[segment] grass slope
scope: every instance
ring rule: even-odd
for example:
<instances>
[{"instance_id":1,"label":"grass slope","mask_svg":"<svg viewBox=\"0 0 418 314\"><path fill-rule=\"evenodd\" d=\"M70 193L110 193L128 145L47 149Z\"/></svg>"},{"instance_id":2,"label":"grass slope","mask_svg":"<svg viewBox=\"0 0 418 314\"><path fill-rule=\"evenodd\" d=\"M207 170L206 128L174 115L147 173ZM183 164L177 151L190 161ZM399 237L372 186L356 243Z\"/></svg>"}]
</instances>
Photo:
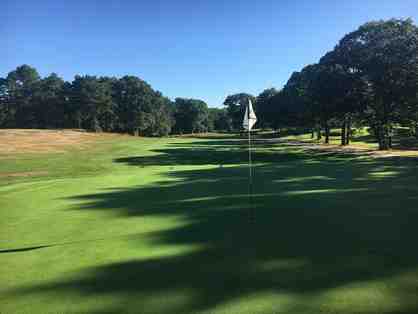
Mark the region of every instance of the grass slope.
<instances>
[{"instance_id":1,"label":"grass slope","mask_svg":"<svg viewBox=\"0 0 418 314\"><path fill-rule=\"evenodd\" d=\"M248 220L246 148L237 139L136 139L127 136L99 141L89 149L39 155L25 154L0 159L0 172L40 172L40 177L0 177L0 313L305 313L418 313L418 253L415 248L418 235L417 184L418 171L416 159L398 158L372 159L345 154L313 152L292 143L273 144L259 142L254 153L256 214L254 223Z\"/></svg>"}]
</instances>

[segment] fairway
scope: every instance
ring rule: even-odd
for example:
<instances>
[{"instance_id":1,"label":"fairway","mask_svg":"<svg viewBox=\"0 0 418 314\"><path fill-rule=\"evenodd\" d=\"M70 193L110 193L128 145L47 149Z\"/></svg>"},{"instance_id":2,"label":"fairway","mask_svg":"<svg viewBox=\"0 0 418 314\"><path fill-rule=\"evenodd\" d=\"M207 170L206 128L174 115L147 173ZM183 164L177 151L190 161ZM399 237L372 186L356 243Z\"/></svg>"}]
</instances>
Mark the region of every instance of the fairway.
<instances>
[{"instance_id":1,"label":"fairway","mask_svg":"<svg viewBox=\"0 0 418 314\"><path fill-rule=\"evenodd\" d=\"M416 157L377 157L351 153L315 150L295 141L255 140L253 153L255 220L250 222L247 189L247 147L244 138L223 136L156 138L138 138L129 136L105 135L91 138L83 145L23 152L19 151L0 154L0 313L289 313L293 314L334 313L374 313L409 314L418 313L418 208L418 165Z\"/></svg>"}]
</instances>

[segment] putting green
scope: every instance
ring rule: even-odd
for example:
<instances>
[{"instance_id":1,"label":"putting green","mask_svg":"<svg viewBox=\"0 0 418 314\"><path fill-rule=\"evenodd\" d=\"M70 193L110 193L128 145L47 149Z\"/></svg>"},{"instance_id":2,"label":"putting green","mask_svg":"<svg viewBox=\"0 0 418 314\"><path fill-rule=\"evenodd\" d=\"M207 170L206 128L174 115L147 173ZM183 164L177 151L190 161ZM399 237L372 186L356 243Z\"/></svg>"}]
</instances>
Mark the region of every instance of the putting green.
<instances>
[{"instance_id":1,"label":"putting green","mask_svg":"<svg viewBox=\"0 0 418 314\"><path fill-rule=\"evenodd\" d=\"M187 138L141 139L123 136L99 141L89 149L70 150L64 153L22 154L0 158L0 173L33 173L31 176L0 176L0 313L298 313L418 313L418 252L415 247L418 236L418 168L415 159L398 157L377 159L341 154L309 151L302 146L263 142L255 145L254 160L255 183L254 188L255 222L248 220L247 176L245 142L228 138L202 139Z\"/></svg>"}]
</instances>

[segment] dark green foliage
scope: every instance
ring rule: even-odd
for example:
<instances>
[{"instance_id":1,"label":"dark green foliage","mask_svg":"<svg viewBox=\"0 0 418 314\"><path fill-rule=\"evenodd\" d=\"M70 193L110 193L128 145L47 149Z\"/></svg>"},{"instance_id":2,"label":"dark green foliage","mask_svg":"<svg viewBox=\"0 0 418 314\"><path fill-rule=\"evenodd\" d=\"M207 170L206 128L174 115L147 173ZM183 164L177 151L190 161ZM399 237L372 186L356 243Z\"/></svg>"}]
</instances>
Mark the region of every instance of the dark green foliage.
<instances>
[{"instance_id":1,"label":"dark green foliage","mask_svg":"<svg viewBox=\"0 0 418 314\"><path fill-rule=\"evenodd\" d=\"M10 112L10 105L9 100L7 80L3 78L0 78L0 126L7 127L12 124L12 123L13 122L8 120L12 118L12 114Z\"/></svg>"},{"instance_id":2,"label":"dark green foliage","mask_svg":"<svg viewBox=\"0 0 418 314\"><path fill-rule=\"evenodd\" d=\"M194 99L176 98L175 101L174 117L175 119L174 131L179 134L188 133L194 133L207 132L209 129L209 111L206 103L200 100Z\"/></svg>"},{"instance_id":3,"label":"dark green foliage","mask_svg":"<svg viewBox=\"0 0 418 314\"><path fill-rule=\"evenodd\" d=\"M5 83L2 84L5 90L6 99L2 99L3 105L8 116L5 119L9 127L13 127L30 128L39 126L36 120L35 113L35 94L39 87L40 77L35 69L27 65L23 65L18 67L7 75Z\"/></svg>"},{"instance_id":4,"label":"dark green foliage","mask_svg":"<svg viewBox=\"0 0 418 314\"><path fill-rule=\"evenodd\" d=\"M9 73L7 77L0 79L0 127L15 128L81 128L92 131L123 132L148 136L162 136L170 134L173 123L173 111L171 102L159 92L152 89L150 85L135 76L126 76L119 79L110 77L82 76L76 76L72 82L65 82L55 73L41 79L35 69L24 65Z\"/></svg>"},{"instance_id":5,"label":"dark green foliage","mask_svg":"<svg viewBox=\"0 0 418 314\"><path fill-rule=\"evenodd\" d=\"M225 110L214 108L211 115L207 105L202 100L177 98L174 103L160 92L155 90L146 82L135 76L125 76L119 79L112 77L81 76L77 75L72 82L65 82L57 74L53 73L44 78L40 77L34 68L24 65L8 74L7 78L0 78L0 128L77 128L97 132L118 132L144 136L165 136L171 133L195 133L219 130L228 131L232 129L232 122Z\"/></svg>"},{"instance_id":6,"label":"dark green foliage","mask_svg":"<svg viewBox=\"0 0 418 314\"><path fill-rule=\"evenodd\" d=\"M232 121L232 128L235 130L241 130L242 126L243 117L245 112L245 107L248 103L248 99L251 99L256 111L257 110L256 105L256 101L255 97L249 94L243 93L236 94L227 96L224 102L224 105L227 109L228 114Z\"/></svg>"},{"instance_id":7,"label":"dark green foliage","mask_svg":"<svg viewBox=\"0 0 418 314\"><path fill-rule=\"evenodd\" d=\"M319 140L321 136L321 130L325 130L325 141L328 143L331 124L341 125L342 133L341 144L345 145L349 143L352 123L370 126L375 137L379 144L380 149L387 149L391 147L394 123L400 123L411 128L413 134L418 137L418 65L418 27L409 19L404 20L392 19L391 20L366 23L353 32L345 36L333 50L322 57L319 63L304 67L301 72L294 72L281 92L271 89L263 91L257 98L256 109L261 119L260 126L277 128L292 126L307 127L317 132ZM242 116L242 108L236 105L249 94L238 94L227 97L224 104L228 107L228 114L233 119L235 129L239 124L237 117Z\"/></svg>"},{"instance_id":8,"label":"dark green foliage","mask_svg":"<svg viewBox=\"0 0 418 314\"><path fill-rule=\"evenodd\" d=\"M65 96L63 90L64 82L57 74L53 73L39 81L37 90L36 88L33 102L35 119L37 122L39 128L60 128L64 127L64 108Z\"/></svg>"},{"instance_id":9,"label":"dark green foliage","mask_svg":"<svg viewBox=\"0 0 418 314\"><path fill-rule=\"evenodd\" d=\"M113 82L112 86L113 92L113 97L115 104L115 112L118 118L115 128L118 131L149 136L158 135L166 135L171 132L172 120L170 108L171 102L160 93L152 89L151 86L144 81L134 76L125 76L120 79Z\"/></svg>"},{"instance_id":10,"label":"dark green foliage","mask_svg":"<svg viewBox=\"0 0 418 314\"><path fill-rule=\"evenodd\" d=\"M104 124L106 114L111 110L112 104L112 100L109 85L93 76L76 76L72 84L71 92L69 96L70 103L78 105L74 107L74 115L77 128L83 128L97 132L105 130L109 124Z\"/></svg>"},{"instance_id":11,"label":"dark green foliage","mask_svg":"<svg viewBox=\"0 0 418 314\"><path fill-rule=\"evenodd\" d=\"M232 131L232 120L229 116L227 110L224 108L221 109L217 108L209 108L209 130L211 131L215 130L220 131Z\"/></svg>"},{"instance_id":12,"label":"dark green foliage","mask_svg":"<svg viewBox=\"0 0 418 314\"><path fill-rule=\"evenodd\" d=\"M257 111L258 119L259 117L258 127L262 128L273 127L275 124L275 119L274 119L277 114L277 105L275 102L275 98L280 92L274 88L269 88L271 89L266 89L256 97Z\"/></svg>"},{"instance_id":13,"label":"dark green foliage","mask_svg":"<svg viewBox=\"0 0 418 314\"><path fill-rule=\"evenodd\" d=\"M340 62L347 68L356 73L365 81L368 88L364 92L368 97L366 114L366 118L373 130L381 149L391 148L391 135L394 122L399 121L401 112L410 111L416 111L416 103L418 80L418 29L410 19L404 20L391 20L366 23L357 30L345 36L335 50ZM409 106L409 110L402 110L404 106Z\"/></svg>"}]
</instances>

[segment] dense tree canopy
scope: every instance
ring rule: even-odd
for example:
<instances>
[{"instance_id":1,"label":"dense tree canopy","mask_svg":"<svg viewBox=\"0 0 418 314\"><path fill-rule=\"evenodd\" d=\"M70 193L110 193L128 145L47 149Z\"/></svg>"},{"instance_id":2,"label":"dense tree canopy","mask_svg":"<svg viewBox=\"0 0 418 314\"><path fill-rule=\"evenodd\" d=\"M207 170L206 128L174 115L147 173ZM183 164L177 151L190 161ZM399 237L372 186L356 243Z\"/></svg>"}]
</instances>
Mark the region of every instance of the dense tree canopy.
<instances>
[{"instance_id":1,"label":"dense tree canopy","mask_svg":"<svg viewBox=\"0 0 418 314\"><path fill-rule=\"evenodd\" d=\"M207 132L209 129L209 113L207 104L201 100L180 98L176 98L175 101L174 117L175 119L175 126L174 126L176 133L192 133Z\"/></svg>"},{"instance_id":2,"label":"dense tree canopy","mask_svg":"<svg viewBox=\"0 0 418 314\"><path fill-rule=\"evenodd\" d=\"M274 117L278 114L275 110L274 101L274 97L280 92L274 88L265 89L265 90L257 96L256 100L258 117L259 117L258 127L266 128L267 127L271 127L275 125L275 121Z\"/></svg>"},{"instance_id":3,"label":"dense tree canopy","mask_svg":"<svg viewBox=\"0 0 418 314\"><path fill-rule=\"evenodd\" d=\"M99 132L120 132L146 136L163 136L172 133L192 133L216 130L230 130L230 120L225 111L220 109L210 116L207 104L200 100L177 98L174 103L154 89L146 82L135 76L125 76L121 78L110 77L82 76L76 75L72 82L66 82L54 73L41 78L35 69L27 65L23 65L8 74L6 78L0 78L0 127L7 128L76 128Z\"/></svg>"},{"instance_id":4,"label":"dense tree canopy","mask_svg":"<svg viewBox=\"0 0 418 314\"><path fill-rule=\"evenodd\" d=\"M248 103L248 99L251 99L252 103L255 104L255 97L249 94L243 93L240 93L227 96L224 102L224 106L226 107L228 114L232 122L232 128L235 130L240 130L242 126L243 117L245 112L245 107Z\"/></svg>"},{"instance_id":5,"label":"dense tree canopy","mask_svg":"<svg viewBox=\"0 0 418 314\"><path fill-rule=\"evenodd\" d=\"M418 138L418 27L409 19L392 19L367 23L342 38L333 50L324 55L318 62L293 73L283 88L279 90L273 88L265 89L256 97L246 93L233 94L226 97L223 109L209 108L205 102L197 99L176 98L174 102L165 97L140 78L133 76L115 77L76 76L72 82L66 82L54 73L42 78L35 69L27 65L19 66L4 78L0 78L0 127L13 128L82 128L92 131L124 132L148 136L160 136L172 133L193 133L217 130L226 131L237 131L241 129L242 119L249 98L252 102L258 116L257 127L279 129L283 127L299 127L308 128L320 138L325 130L325 142L329 141L330 127L341 126L341 145L349 144L352 125L368 126L378 142L381 149L389 149L392 144L392 131L395 124L406 125Z\"/></svg>"},{"instance_id":6,"label":"dense tree canopy","mask_svg":"<svg viewBox=\"0 0 418 314\"><path fill-rule=\"evenodd\" d=\"M232 120L229 116L227 111L225 108L219 109L221 108L209 108L209 131L217 130L220 131L232 131Z\"/></svg>"},{"instance_id":7,"label":"dense tree canopy","mask_svg":"<svg viewBox=\"0 0 418 314\"><path fill-rule=\"evenodd\" d=\"M418 29L411 19L392 19L385 21L369 22L343 37L334 49L321 58L318 63L306 66L299 72L294 72L282 90L269 89L262 92L256 99L257 112L262 120L258 125L264 127L303 126L317 131L320 139L323 129L328 143L331 126L340 125L342 132L341 144L346 145L349 141L353 121L359 125L369 126L379 144L380 149L387 149L391 147L392 130L395 123L409 125L418 137ZM242 113L242 108L238 105L244 103L242 99L251 95L241 94L228 96L224 103L228 109L228 113L233 122L234 128L239 128L238 118Z\"/></svg>"},{"instance_id":8,"label":"dense tree canopy","mask_svg":"<svg viewBox=\"0 0 418 314\"><path fill-rule=\"evenodd\" d=\"M391 146L390 136L393 123L399 122L402 108L416 102L418 57L418 29L411 20L394 20L365 23L357 30L345 36L335 49L336 59L342 66L350 71L358 74L368 88L363 92L367 94L367 120L379 142L380 148L385 149Z\"/></svg>"}]
</instances>

